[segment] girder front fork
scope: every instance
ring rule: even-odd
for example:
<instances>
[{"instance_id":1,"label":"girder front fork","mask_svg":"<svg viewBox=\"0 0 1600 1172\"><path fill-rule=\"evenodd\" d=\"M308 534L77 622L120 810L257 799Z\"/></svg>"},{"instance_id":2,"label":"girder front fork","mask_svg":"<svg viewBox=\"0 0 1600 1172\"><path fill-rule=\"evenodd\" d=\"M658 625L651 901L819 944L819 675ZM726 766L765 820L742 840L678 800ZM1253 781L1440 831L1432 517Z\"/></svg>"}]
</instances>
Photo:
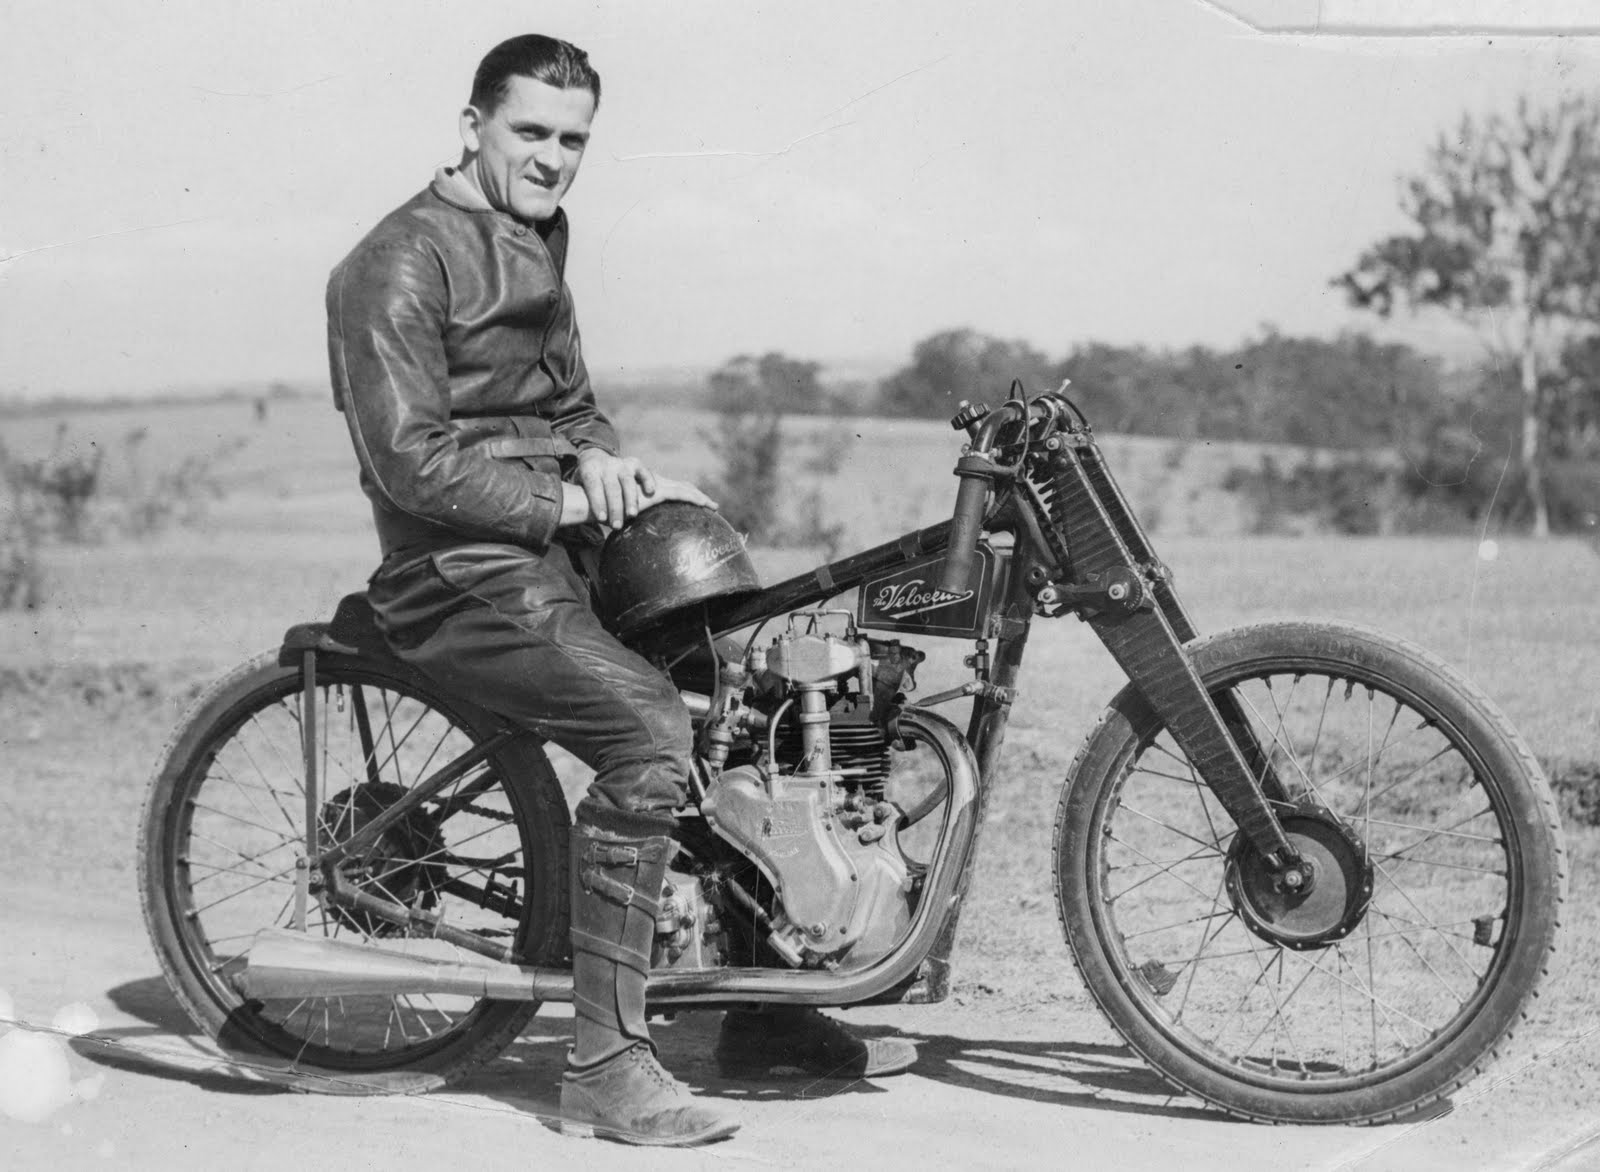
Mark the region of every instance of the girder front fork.
<instances>
[{"instance_id":1,"label":"girder front fork","mask_svg":"<svg viewBox=\"0 0 1600 1172\"><path fill-rule=\"evenodd\" d=\"M1195 634L1090 437L1066 443L1047 461L1058 498L1053 509L1070 557L1071 577L1078 582L1124 581L1132 573L1142 585L1140 601L1086 608L1084 618L1161 719L1238 829L1272 870L1280 871L1287 886L1309 890L1313 878L1284 831L1272 803L1288 799L1263 749L1256 744L1246 718L1231 694L1217 702L1207 691L1183 646ZM1241 746L1260 758L1254 769Z\"/></svg>"}]
</instances>

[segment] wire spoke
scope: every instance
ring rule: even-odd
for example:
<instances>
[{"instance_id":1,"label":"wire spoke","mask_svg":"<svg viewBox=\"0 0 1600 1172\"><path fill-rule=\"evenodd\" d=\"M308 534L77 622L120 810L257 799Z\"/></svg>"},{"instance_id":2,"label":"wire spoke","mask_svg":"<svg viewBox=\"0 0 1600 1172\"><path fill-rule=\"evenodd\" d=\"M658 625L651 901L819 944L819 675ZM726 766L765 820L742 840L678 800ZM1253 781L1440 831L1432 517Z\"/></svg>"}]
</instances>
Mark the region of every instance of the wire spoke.
<instances>
[{"instance_id":1,"label":"wire spoke","mask_svg":"<svg viewBox=\"0 0 1600 1172\"><path fill-rule=\"evenodd\" d=\"M296 824L279 799L277 791L272 786L245 787L219 759L213 759L213 765L222 773L224 778L239 790L259 818L267 819L271 816L264 812L249 792L249 788L264 788L272 796L274 805L289 827L292 837L298 837Z\"/></svg>"},{"instance_id":2,"label":"wire spoke","mask_svg":"<svg viewBox=\"0 0 1600 1172\"><path fill-rule=\"evenodd\" d=\"M1212 911L1156 927L1125 934L1122 937L1124 941L1128 941L1160 932L1164 932L1196 923L1207 922L1218 917L1231 917L1234 913L1230 910L1224 911Z\"/></svg>"},{"instance_id":3,"label":"wire spoke","mask_svg":"<svg viewBox=\"0 0 1600 1172\"><path fill-rule=\"evenodd\" d=\"M1119 808L1124 809L1133 814L1167 830L1176 835L1198 844L1204 848L1214 850L1220 850L1220 843L1216 841L1208 842L1194 835L1188 833L1123 802L1119 804Z\"/></svg>"},{"instance_id":4,"label":"wire spoke","mask_svg":"<svg viewBox=\"0 0 1600 1172\"><path fill-rule=\"evenodd\" d=\"M1158 869L1143 877L1115 895L1109 897L1108 902L1114 903L1145 884L1169 872L1174 868L1184 863L1200 859L1225 857L1221 852L1202 847L1164 866L1153 862L1146 864L1134 864L1134 866L1154 866Z\"/></svg>"},{"instance_id":5,"label":"wire spoke","mask_svg":"<svg viewBox=\"0 0 1600 1172\"><path fill-rule=\"evenodd\" d=\"M236 898L275 880L279 880L293 872L296 868L291 866L275 874L264 877L240 889L193 910L192 915L196 916L223 903Z\"/></svg>"},{"instance_id":6,"label":"wire spoke","mask_svg":"<svg viewBox=\"0 0 1600 1172\"><path fill-rule=\"evenodd\" d=\"M1388 869L1374 858L1373 865L1377 869L1417 915L1422 917L1428 927L1436 932L1466 968L1470 971L1475 971L1474 967L1461 954L1450 940L1448 935L1433 928L1432 921L1410 896L1396 881ZM1378 914L1385 914L1381 910Z\"/></svg>"},{"instance_id":7,"label":"wire spoke","mask_svg":"<svg viewBox=\"0 0 1600 1172\"><path fill-rule=\"evenodd\" d=\"M273 827L269 827L235 814L206 805L195 800L192 804L196 809L235 821L278 837L281 843L293 843L298 841L297 836L291 835L285 835L279 830Z\"/></svg>"},{"instance_id":8,"label":"wire spoke","mask_svg":"<svg viewBox=\"0 0 1600 1172\"><path fill-rule=\"evenodd\" d=\"M218 841L191 829L190 834L191 839L196 839L233 854L245 863L258 863L260 859L276 851L284 849L288 844L287 840L279 842L252 855L247 855L232 846ZM260 864L263 872L267 870L266 864Z\"/></svg>"},{"instance_id":9,"label":"wire spoke","mask_svg":"<svg viewBox=\"0 0 1600 1172\"><path fill-rule=\"evenodd\" d=\"M1139 855L1153 865L1160 865L1137 847L1119 838L1112 833L1106 836L1112 841ZM1172 877L1204 898L1205 893L1193 884L1173 871Z\"/></svg>"}]
</instances>

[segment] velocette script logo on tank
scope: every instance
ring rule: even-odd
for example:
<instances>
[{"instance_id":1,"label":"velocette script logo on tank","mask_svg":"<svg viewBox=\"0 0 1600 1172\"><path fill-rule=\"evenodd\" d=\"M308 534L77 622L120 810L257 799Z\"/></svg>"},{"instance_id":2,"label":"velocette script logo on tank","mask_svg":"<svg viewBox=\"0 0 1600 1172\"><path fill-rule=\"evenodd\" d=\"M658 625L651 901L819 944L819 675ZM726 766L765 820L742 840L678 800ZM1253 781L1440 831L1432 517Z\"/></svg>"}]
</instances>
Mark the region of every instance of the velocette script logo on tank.
<instances>
[{"instance_id":1,"label":"velocette script logo on tank","mask_svg":"<svg viewBox=\"0 0 1600 1172\"><path fill-rule=\"evenodd\" d=\"M857 608L857 622L861 627L939 635L975 637L983 619L1001 561L994 550L986 544L980 546L971 588L961 592L942 591L938 585L946 557L942 554L918 560L896 571L869 580L862 585Z\"/></svg>"},{"instance_id":2,"label":"velocette script logo on tank","mask_svg":"<svg viewBox=\"0 0 1600 1172\"><path fill-rule=\"evenodd\" d=\"M970 599L976 592L970 589L958 594L932 587L922 577L905 582L882 585L869 603L872 609L885 617L899 619Z\"/></svg>"}]
</instances>

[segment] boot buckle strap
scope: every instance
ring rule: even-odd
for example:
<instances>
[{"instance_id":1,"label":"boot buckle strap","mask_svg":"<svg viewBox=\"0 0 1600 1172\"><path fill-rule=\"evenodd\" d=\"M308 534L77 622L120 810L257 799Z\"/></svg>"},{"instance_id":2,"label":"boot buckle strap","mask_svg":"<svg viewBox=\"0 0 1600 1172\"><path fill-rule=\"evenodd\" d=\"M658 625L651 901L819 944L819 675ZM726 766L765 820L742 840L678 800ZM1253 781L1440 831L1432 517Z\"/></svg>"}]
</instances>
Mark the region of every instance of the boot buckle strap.
<instances>
[{"instance_id":1,"label":"boot buckle strap","mask_svg":"<svg viewBox=\"0 0 1600 1172\"><path fill-rule=\"evenodd\" d=\"M670 859L667 848L676 846L668 839L657 840L642 845L622 844L590 839L585 847L584 858L587 862L604 866L638 866L641 862L652 863Z\"/></svg>"},{"instance_id":2,"label":"boot buckle strap","mask_svg":"<svg viewBox=\"0 0 1600 1172\"><path fill-rule=\"evenodd\" d=\"M575 928L570 931L575 952L583 952L603 957L613 962L643 975L649 975L651 957L627 946Z\"/></svg>"},{"instance_id":3,"label":"boot buckle strap","mask_svg":"<svg viewBox=\"0 0 1600 1172\"><path fill-rule=\"evenodd\" d=\"M654 899L638 891L634 886L612 878L596 867L583 868L580 877L585 892L597 893L614 903L638 908L654 919L659 917L662 905L660 899Z\"/></svg>"},{"instance_id":4,"label":"boot buckle strap","mask_svg":"<svg viewBox=\"0 0 1600 1172\"><path fill-rule=\"evenodd\" d=\"M635 846L592 841L587 846L585 854L587 862L606 866L637 866L639 859L639 851Z\"/></svg>"}]
</instances>

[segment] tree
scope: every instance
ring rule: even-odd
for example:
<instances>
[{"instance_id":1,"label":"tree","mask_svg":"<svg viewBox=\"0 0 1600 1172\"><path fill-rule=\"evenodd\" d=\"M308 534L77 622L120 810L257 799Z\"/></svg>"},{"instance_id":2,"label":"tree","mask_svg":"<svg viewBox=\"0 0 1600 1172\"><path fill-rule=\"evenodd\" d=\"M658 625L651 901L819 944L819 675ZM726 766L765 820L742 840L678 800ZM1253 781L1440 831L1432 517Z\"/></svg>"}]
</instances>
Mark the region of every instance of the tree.
<instances>
[{"instance_id":1,"label":"tree","mask_svg":"<svg viewBox=\"0 0 1600 1172\"><path fill-rule=\"evenodd\" d=\"M1558 371L1551 379L1549 426L1552 454L1559 457L1593 460L1600 456L1600 335L1590 335L1568 345L1562 355Z\"/></svg>"},{"instance_id":2,"label":"tree","mask_svg":"<svg viewBox=\"0 0 1600 1172\"><path fill-rule=\"evenodd\" d=\"M1344 332L1332 340L1283 334L1267 324L1258 337L1224 352L1197 345L1175 352L1089 343L1072 350L1056 372L1071 381L1070 393L1097 427L1106 431L1193 438L1239 439L1327 447L1395 447L1408 442L1436 411L1443 396L1439 372L1426 356L1404 344L1379 342L1364 333Z\"/></svg>"},{"instance_id":3,"label":"tree","mask_svg":"<svg viewBox=\"0 0 1600 1172\"><path fill-rule=\"evenodd\" d=\"M779 352L770 352L759 357L746 354L734 357L709 376L710 402L713 409L722 413L771 411L780 413L813 414L823 411L827 405L819 377L821 364L791 358Z\"/></svg>"},{"instance_id":4,"label":"tree","mask_svg":"<svg viewBox=\"0 0 1600 1172\"><path fill-rule=\"evenodd\" d=\"M712 489L712 496L718 501L721 514L734 528L758 543L768 541L777 532L779 511L779 471L783 442L781 419L775 411L763 410L750 412L728 411L719 413L717 434L709 437L711 448L722 464L720 477Z\"/></svg>"},{"instance_id":5,"label":"tree","mask_svg":"<svg viewBox=\"0 0 1600 1172\"><path fill-rule=\"evenodd\" d=\"M1454 137L1442 135L1427 156L1422 172L1405 180L1400 206L1412 230L1377 242L1332 283L1345 289L1352 303L1387 316L1398 299L1413 309L1440 308L1474 325L1494 353L1516 364L1521 398L1520 464L1525 494L1538 536L1549 534L1542 441L1548 380L1542 377L1565 345L1594 328L1600 293L1600 99L1574 95L1547 109L1535 109L1524 97L1512 116L1465 117Z\"/></svg>"},{"instance_id":6,"label":"tree","mask_svg":"<svg viewBox=\"0 0 1600 1172\"><path fill-rule=\"evenodd\" d=\"M1055 387L1052 362L1044 355L1021 340L1003 340L966 328L938 332L915 345L911 364L885 379L879 386L878 405L883 414L944 418L954 413L961 399L997 401L1004 398L1014 378L1021 378L1031 394Z\"/></svg>"}]
</instances>

